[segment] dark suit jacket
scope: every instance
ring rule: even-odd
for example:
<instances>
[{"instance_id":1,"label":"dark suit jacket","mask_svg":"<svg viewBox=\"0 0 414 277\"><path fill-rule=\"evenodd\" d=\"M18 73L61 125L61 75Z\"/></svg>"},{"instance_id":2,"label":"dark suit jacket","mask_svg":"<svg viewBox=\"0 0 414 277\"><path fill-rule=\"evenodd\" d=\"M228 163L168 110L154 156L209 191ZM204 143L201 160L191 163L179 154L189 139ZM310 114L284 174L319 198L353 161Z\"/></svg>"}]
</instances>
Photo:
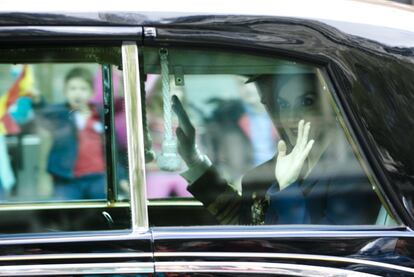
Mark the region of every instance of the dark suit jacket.
<instances>
[{"instance_id":1,"label":"dark suit jacket","mask_svg":"<svg viewBox=\"0 0 414 277\"><path fill-rule=\"evenodd\" d=\"M380 203L377 196L370 183L355 157L353 156L341 162L329 159L330 150L326 152L306 179L300 179L283 190L279 190L279 186L274 176L275 158L248 172L244 176L242 182L242 193L236 191L227 181L220 177L213 166L195 182L187 188L222 224L308 224L353 225L375 224L380 207ZM335 150L334 145L328 148Z\"/></svg>"}]
</instances>

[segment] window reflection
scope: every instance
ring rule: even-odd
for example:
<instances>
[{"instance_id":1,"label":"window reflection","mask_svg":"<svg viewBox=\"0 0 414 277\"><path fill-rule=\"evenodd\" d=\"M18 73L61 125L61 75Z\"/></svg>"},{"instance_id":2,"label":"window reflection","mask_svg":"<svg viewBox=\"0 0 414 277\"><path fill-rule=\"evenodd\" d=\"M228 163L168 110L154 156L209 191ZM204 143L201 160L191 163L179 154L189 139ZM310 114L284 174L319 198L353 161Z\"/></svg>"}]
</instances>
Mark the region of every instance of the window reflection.
<instances>
[{"instance_id":1,"label":"window reflection","mask_svg":"<svg viewBox=\"0 0 414 277\"><path fill-rule=\"evenodd\" d=\"M24 201L25 202L59 200L106 199L106 166L105 141L101 66L97 64L22 64L12 65L2 64L0 68L1 73L0 84L0 156L1 161L0 176L0 202ZM118 198L127 199L129 194L128 188L125 115L122 86L122 72L114 68L112 76L113 80L116 146L117 154L117 171Z\"/></svg>"},{"instance_id":2,"label":"window reflection","mask_svg":"<svg viewBox=\"0 0 414 277\"><path fill-rule=\"evenodd\" d=\"M169 49L169 66L181 68L169 76L169 92L172 96L173 126L178 145L177 150L182 159L180 168L174 172L168 172L154 161L147 164L147 190L150 198L190 197L188 191L221 224L261 225L266 224L300 224L351 225L384 224L378 220L383 211L369 172L345 126L340 124L342 115L334 112L337 108L317 68L272 58L255 57L234 53L216 53L212 51L188 50L184 56L179 49ZM155 51L147 49L144 67L147 71L146 93L148 120L156 154L160 156L165 121L168 116L163 109L163 70L156 66L159 62ZM184 211L196 218L176 221L191 225L191 220L204 225L199 219L204 216L202 210ZM177 82L178 72L187 72ZM170 183L179 184L180 189L171 188ZM152 194L155 189L163 193ZM157 179L152 176L163 176ZM215 224L209 221L204 224Z\"/></svg>"}]
</instances>

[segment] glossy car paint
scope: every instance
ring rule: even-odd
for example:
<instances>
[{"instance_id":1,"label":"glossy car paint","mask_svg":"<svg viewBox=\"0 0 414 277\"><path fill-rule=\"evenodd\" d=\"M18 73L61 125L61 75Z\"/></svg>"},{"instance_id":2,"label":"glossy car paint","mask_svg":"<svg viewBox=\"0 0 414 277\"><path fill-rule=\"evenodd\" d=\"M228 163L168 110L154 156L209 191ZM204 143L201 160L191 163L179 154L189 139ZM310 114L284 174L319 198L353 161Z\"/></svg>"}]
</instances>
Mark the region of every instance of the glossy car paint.
<instances>
[{"instance_id":1,"label":"glossy car paint","mask_svg":"<svg viewBox=\"0 0 414 277\"><path fill-rule=\"evenodd\" d=\"M151 275L153 271L153 258L150 234L145 232L139 233L132 233L128 231L110 231L106 232L87 232L69 233L34 235L21 236L21 235L2 237L0 244L0 276L19 276L23 275L40 276L55 276L65 274L92 274L96 273L117 274L130 273Z\"/></svg>"},{"instance_id":2,"label":"glossy car paint","mask_svg":"<svg viewBox=\"0 0 414 277\"><path fill-rule=\"evenodd\" d=\"M328 227L308 228L298 227L278 226L276 231L274 227L214 228L189 228L184 230L177 228L165 228L153 231L156 244L155 253L156 265L166 262L185 262L194 263L202 261L209 262L217 261L228 262L232 261L249 263L254 262L268 263L281 262L298 264L313 265L330 268L337 268L348 269L380 275L393 274L400 276L409 276L414 274L413 268L414 263L412 250L414 245L414 240L403 231L394 230L369 230L362 228L358 231L344 228L340 231Z\"/></svg>"},{"instance_id":3,"label":"glossy car paint","mask_svg":"<svg viewBox=\"0 0 414 277\"><path fill-rule=\"evenodd\" d=\"M68 233L69 242L60 242L61 237L20 236L0 242L2 257L12 255L9 260L0 259L6 265L21 265L28 264L23 260L16 260L15 255L69 254L124 253L153 253L155 272L192 272L196 275L208 268L214 273L263 273L267 266L273 264L272 272L283 272L300 276L323 269L343 269L345 275L352 270L380 275L413 276L414 244L412 205L413 175L412 150L409 142L414 137L412 108L414 85L414 32L402 28L397 34L404 34L404 40L399 41L383 39L388 26L371 26L357 22L318 20L265 16L238 16L140 12L134 13L107 13L90 14L54 13L40 14L18 13L4 13L0 15L0 36L4 45L25 40L49 43L59 39L89 41L81 30L70 26L105 26L113 28L103 41L111 41L111 33L119 39L115 26L132 26L136 28L121 39L132 39L136 33L138 44L167 46L210 47L268 55L278 55L323 66L343 112L377 180L381 185L379 189L402 227L394 228L324 226L232 227L150 228L151 235L137 236L133 233L128 235L131 239L124 240L116 233L108 239L87 233L80 239ZM156 36L142 36L143 28L155 27ZM77 256L81 262L96 261L96 257ZM33 259L37 263L50 263L49 258ZM289 270L282 265L297 265L297 270ZM148 262L146 256L132 260ZM128 261L129 257L116 258L121 262ZM47 29L57 25L65 27ZM362 37L365 30L370 35ZM9 39L17 35L16 41ZM58 261L68 261L67 257Z\"/></svg>"},{"instance_id":4,"label":"glossy car paint","mask_svg":"<svg viewBox=\"0 0 414 277\"><path fill-rule=\"evenodd\" d=\"M229 50L280 56L323 66L329 78L336 97L348 122L353 128L355 137L358 141L381 187L378 188L386 197L403 224L412 227L412 183L411 176L413 167L409 141L414 135L407 126L414 116L410 113L414 86L414 53L412 48L395 48L370 40L342 33L331 26L314 21L280 18L200 17L180 18L173 22L171 27L167 24L154 25L157 29L157 37L144 39L144 45L216 47ZM284 253L295 254L284 258L285 262L332 267L349 268L375 274L412 274L412 252L413 240L411 232L395 232L383 230L363 231L364 228L350 236L351 232L341 232L341 228L319 232L303 227L297 234L293 231L280 235L278 226L266 237L255 236L261 229L257 227L251 230L238 228L240 238L223 238L225 232L201 238L196 230L185 232L178 230L166 232L157 229L153 229L155 244L155 263L180 259L182 262L207 261L225 261L232 260L257 261L256 255L239 257L236 252L265 253ZM358 260L344 261L339 257L351 257L371 261L380 261L386 264L405 265L404 268L388 268L382 265L358 264ZM332 257L339 263L313 257L299 262L301 254ZM214 229L201 229L200 233L215 234ZM210 253L228 253L228 257L216 256ZM194 251L201 251L202 255L190 256ZM393 233L392 238L383 238L388 232ZM279 262L281 257L272 257L272 262ZM176 255L168 255L163 252L180 252ZM263 258L262 262L269 262L268 258Z\"/></svg>"}]
</instances>

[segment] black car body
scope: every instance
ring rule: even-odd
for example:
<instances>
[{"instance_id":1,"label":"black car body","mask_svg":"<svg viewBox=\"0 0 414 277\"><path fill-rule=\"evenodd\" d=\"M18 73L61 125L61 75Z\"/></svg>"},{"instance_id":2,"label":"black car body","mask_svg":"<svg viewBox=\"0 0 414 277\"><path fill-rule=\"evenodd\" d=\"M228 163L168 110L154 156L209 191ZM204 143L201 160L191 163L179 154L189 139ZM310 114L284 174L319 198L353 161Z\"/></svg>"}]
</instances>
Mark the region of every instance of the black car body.
<instances>
[{"instance_id":1,"label":"black car body","mask_svg":"<svg viewBox=\"0 0 414 277\"><path fill-rule=\"evenodd\" d=\"M117 201L116 185L108 185L108 200L95 202L19 203L6 202L0 205L1 220L0 251L0 276L64 276L68 275L99 276L211 276L216 275L339 276L414 276L414 165L413 161L414 115L412 108L414 101L414 38L413 19L403 28L364 24L352 19L334 20L281 15L247 15L234 14L130 12L126 8L124 12L0 12L1 63L39 63L43 61L78 62L79 56L100 64L122 64L127 116L129 163L130 202ZM141 47L170 47L200 49L207 48L284 57L320 67L329 80L336 101L347 125L377 183L381 201L395 221L393 226L319 226L315 225L251 226L197 226L214 220L197 201L148 201L145 194L145 168L143 128L140 92L144 68ZM107 92L105 123L109 130L105 134L110 138L113 131L111 112L113 101L109 88ZM113 55L96 52L94 56L83 55L82 49L107 49L116 49ZM403 6L389 7L391 14L397 10L414 18L414 10ZM109 138L106 147L106 159L113 162L114 143ZM117 174L112 162L107 169L108 180ZM357 10L372 3L348 3ZM80 50L63 54L57 50L66 47ZM193 222L188 218L198 218Z\"/></svg>"}]
</instances>

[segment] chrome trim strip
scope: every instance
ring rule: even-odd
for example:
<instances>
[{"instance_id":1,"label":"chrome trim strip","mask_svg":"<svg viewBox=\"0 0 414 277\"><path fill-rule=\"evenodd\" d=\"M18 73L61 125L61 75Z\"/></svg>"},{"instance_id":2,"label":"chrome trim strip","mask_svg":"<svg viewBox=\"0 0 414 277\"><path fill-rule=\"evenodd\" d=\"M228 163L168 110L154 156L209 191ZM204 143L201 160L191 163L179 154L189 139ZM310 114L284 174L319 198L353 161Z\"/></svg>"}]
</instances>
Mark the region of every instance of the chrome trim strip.
<instances>
[{"instance_id":1,"label":"chrome trim strip","mask_svg":"<svg viewBox=\"0 0 414 277\"><path fill-rule=\"evenodd\" d=\"M154 255L155 258L164 257L198 257L221 258L259 258L282 259L316 260L319 261L336 262L356 264L362 264L370 266L402 271L412 273L414 273L414 269L408 267L385 263L361 259L344 257L334 256L319 255L305 254L271 253L251 252L242 252L244 253L236 252L156 252Z\"/></svg>"},{"instance_id":2,"label":"chrome trim strip","mask_svg":"<svg viewBox=\"0 0 414 277\"><path fill-rule=\"evenodd\" d=\"M372 237L405 237L414 238L414 232L410 230L404 231L386 230L350 231L305 230L298 230L295 228L291 230L284 229L280 231L277 231L278 226L272 226L275 228L269 231L265 230L255 231L248 227L243 231L243 227L237 226L233 227L240 227L240 231L228 230L230 231L225 230L219 231L220 227L214 229L198 229L191 227L181 227L179 231L167 230L171 227L158 227L154 228L154 239L162 239L175 238L178 236L188 238L214 238L218 237L223 238L310 238L314 237L317 238L330 238L341 237L345 238ZM304 226L305 229L308 226ZM379 235L379 231L382 233Z\"/></svg>"},{"instance_id":3,"label":"chrome trim strip","mask_svg":"<svg viewBox=\"0 0 414 277\"><path fill-rule=\"evenodd\" d=\"M142 32L142 28L135 26L0 26L0 40L6 39L10 42L10 35L16 40L22 40L27 39L34 40L48 39L73 40L75 38L80 38L92 41L105 40L112 40L116 39L121 40L141 40Z\"/></svg>"},{"instance_id":4,"label":"chrome trim strip","mask_svg":"<svg viewBox=\"0 0 414 277\"><path fill-rule=\"evenodd\" d=\"M126 111L126 118L128 145L129 176L130 180L131 205L132 223L132 229L143 228L148 228L148 212L146 203L145 160L143 144L144 144L142 118L140 88L138 50L136 43L132 42L124 42L122 46L122 59L124 79L125 103Z\"/></svg>"},{"instance_id":5,"label":"chrome trim strip","mask_svg":"<svg viewBox=\"0 0 414 277\"><path fill-rule=\"evenodd\" d=\"M128 207L131 205L127 202L120 202L110 203L105 200L98 202L82 202L78 201L74 202L56 203L58 202L50 203L45 202L43 203L20 203L0 204L0 211L20 211L31 210L29 211L38 210L49 210L56 209L63 210L61 209L88 208L101 208L124 207Z\"/></svg>"},{"instance_id":6,"label":"chrome trim strip","mask_svg":"<svg viewBox=\"0 0 414 277\"><path fill-rule=\"evenodd\" d=\"M14 238L10 238L6 237L0 239L0 245L12 245L27 244L50 243L57 243L80 242L107 241L134 240L149 240L149 236L148 229L144 228L140 228L136 230L129 233L123 234L112 234L112 232L105 233L105 231L101 232L88 232L88 235L82 234L76 234L76 232L59 234L59 232L54 238L52 233L48 233L46 237L42 236L30 235Z\"/></svg>"},{"instance_id":7,"label":"chrome trim strip","mask_svg":"<svg viewBox=\"0 0 414 277\"><path fill-rule=\"evenodd\" d=\"M45 260L53 260L62 259L66 260L71 259L95 259L128 258L153 258L152 253L121 253L82 253L60 254L42 254L20 255L14 255L0 256L0 262L10 261Z\"/></svg>"},{"instance_id":8,"label":"chrome trim strip","mask_svg":"<svg viewBox=\"0 0 414 277\"><path fill-rule=\"evenodd\" d=\"M144 38L156 38L157 36L157 32L155 27L144 27Z\"/></svg>"},{"instance_id":9,"label":"chrome trim strip","mask_svg":"<svg viewBox=\"0 0 414 277\"><path fill-rule=\"evenodd\" d=\"M149 199L148 202L148 206L168 206L172 207L181 206L203 206L203 204L199 201L190 199L188 200L163 200L153 199Z\"/></svg>"},{"instance_id":10,"label":"chrome trim strip","mask_svg":"<svg viewBox=\"0 0 414 277\"><path fill-rule=\"evenodd\" d=\"M97 263L61 264L39 265L29 265L7 266L0 266L0 276L20 276L24 275L37 276L55 276L66 275L93 274L117 274L140 273L154 273L154 267L153 263L139 262L127 262L125 263Z\"/></svg>"},{"instance_id":11,"label":"chrome trim strip","mask_svg":"<svg viewBox=\"0 0 414 277\"><path fill-rule=\"evenodd\" d=\"M327 267L313 266L297 264L274 263L258 262L222 262L218 261L216 262L155 262L155 271L158 272L203 272L226 273L240 273L263 274L268 274L298 276L341 276L352 277L350 276L368 277L379 276L370 274L343 269Z\"/></svg>"},{"instance_id":12,"label":"chrome trim strip","mask_svg":"<svg viewBox=\"0 0 414 277\"><path fill-rule=\"evenodd\" d=\"M352 231L333 231L329 232L325 231L284 231L278 232L273 230L268 232L263 231L259 232L213 232L201 232L193 230L192 232L185 231L186 227L182 227L182 231L176 232L168 231L170 232L160 231L159 227L153 235L156 240L161 239L181 238L207 238L220 236L220 238L309 238L329 238L338 237L355 238L378 237L378 231L362 231L358 232ZM137 239L147 239L150 235L147 228L140 227L133 231L127 229L125 234L115 234L111 231L92 231L85 235L83 231L81 235L75 232L67 233L47 233L48 237L41 236L34 234L25 234L18 237L0 237L0 245L11 245L26 244L49 243L81 242L90 241L113 241ZM405 237L414 238L414 232L410 231L389 231L381 233L381 237L388 237L401 238Z\"/></svg>"}]
</instances>

